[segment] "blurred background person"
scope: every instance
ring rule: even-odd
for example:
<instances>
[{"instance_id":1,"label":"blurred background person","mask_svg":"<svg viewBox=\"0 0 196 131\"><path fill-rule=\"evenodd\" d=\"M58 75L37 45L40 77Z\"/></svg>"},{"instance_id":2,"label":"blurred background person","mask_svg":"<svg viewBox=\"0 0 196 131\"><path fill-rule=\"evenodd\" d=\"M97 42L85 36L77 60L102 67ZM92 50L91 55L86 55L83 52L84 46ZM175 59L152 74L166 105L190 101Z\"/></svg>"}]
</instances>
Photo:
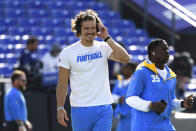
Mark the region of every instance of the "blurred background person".
<instances>
[{"instance_id":1,"label":"blurred background person","mask_svg":"<svg viewBox=\"0 0 196 131\"><path fill-rule=\"evenodd\" d=\"M58 56L61 50L61 48L59 44L56 43L52 45L50 52L48 52L44 55L42 59L41 59L43 64L42 77L42 84L45 88L47 86L46 90L47 89L50 89L51 86L53 90L55 86L56 88L58 77Z\"/></svg>"},{"instance_id":2,"label":"blurred background person","mask_svg":"<svg viewBox=\"0 0 196 131\"><path fill-rule=\"evenodd\" d=\"M61 49L60 45L56 43L57 44L53 44L49 53L48 51L43 57L41 60L43 64L43 73L52 72L57 72L58 68L58 56L61 50Z\"/></svg>"},{"instance_id":3,"label":"blurred background person","mask_svg":"<svg viewBox=\"0 0 196 131\"><path fill-rule=\"evenodd\" d=\"M19 69L23 70L27 75L27 82L28 80L27 89L30 90L36 90L41 87L41 72L42 64L39 58L40 58L38 51L37 52L38 48L39 40L35 37L31 37L27 40L26 45L26 47L21 53L19 60Z\"/></svg>"},{"instance_id":4,"label":"blurred background person","mask_svg":"<svg viewBox=\"0 0 196 131\"><path fill-rule=\"evenodd\" d=\"M184 94L186 90L187 85L189 84L192 77L192 69L194 62L190 55L191 54L187 52L183 52L181 53L176 53L174 60L170 65L171 69L177 74L177 83L176 94L177 98L183 98L185 97Z\"/></svg>"},{"instance_id":5,"label":"blurred background person","mask_svg":"<svg viewBox=\"0 0 196 131\"><path fill-rule=\"evenodd\" d=\"M9 91L5 94L4 101L4 111L6 123L5 131L32 131L32 125L28 120L27 115L27 111L26 102L22 92L26 90L26 76L24 72L23 71L15 70L11 77L12 86Z\"/></svg>"},{"instance_id":6,"label":"blurred background person","mask_svg":"<svg viewBox=\"0 0 196 131\"><path fill-rule=\"evenodd\" d=\"M131 131L131 107L125 103L125 97L127 92L128 86L130 82L131 77L134 72L137 65L134 63L127 63L123 65L122 65L120 73L121 74L116 77L118 78L112 92L112 96L115 104L117 104L117 105L114 111L114 116L119 119L119 120L116 131Z\"/></svg>"}]
</instances>

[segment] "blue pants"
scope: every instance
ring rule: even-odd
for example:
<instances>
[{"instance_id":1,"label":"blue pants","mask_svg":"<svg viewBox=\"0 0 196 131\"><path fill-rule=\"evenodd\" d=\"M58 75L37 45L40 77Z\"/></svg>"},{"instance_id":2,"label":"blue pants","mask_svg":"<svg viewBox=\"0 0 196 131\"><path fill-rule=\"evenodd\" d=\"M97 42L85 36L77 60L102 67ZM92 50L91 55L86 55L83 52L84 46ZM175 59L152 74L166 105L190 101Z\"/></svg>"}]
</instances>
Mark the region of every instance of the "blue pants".
<instances>
[{"instance_id":1,"label":"blue pants","mask_svg":"<svg viewBox=\"0 0 196 131\"><path fill-rule=\"evenodd\" d=\"M125 116L121 115L119 122L117 126L117 127L116 131L131 131L131 112L129 113Z\"/></svg>"},{"instance_id":2,"label":"blue pants","mask_svg":"<svg viewBox=\"0 0 196 131\"><path fill-rule=\"evenodd\" d=\"M111 131L112 124L113 110L111 105L103 105L99 106L83 107L72 107L71 110L72 125L73 131Z\"/></svg>"}]
</instances>

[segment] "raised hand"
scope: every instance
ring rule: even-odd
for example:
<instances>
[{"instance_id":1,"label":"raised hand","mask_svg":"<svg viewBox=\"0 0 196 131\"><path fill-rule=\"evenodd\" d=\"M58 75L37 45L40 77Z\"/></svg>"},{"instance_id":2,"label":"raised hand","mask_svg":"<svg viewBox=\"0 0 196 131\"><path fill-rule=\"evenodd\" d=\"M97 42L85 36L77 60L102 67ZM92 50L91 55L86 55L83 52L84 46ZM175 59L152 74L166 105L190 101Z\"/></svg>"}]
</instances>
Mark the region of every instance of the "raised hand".
<instances>
[{"instance_id":1,"label":"raised hand","mask_svg":"<svg viewBox=\"0 0 196 131\"><path fill-rule=\"evenodd\" d=\"M102 24L98 24L99 33L98 31L97 36L104 40L108 35L108 29Z\"/></svg>"}]
</instances>

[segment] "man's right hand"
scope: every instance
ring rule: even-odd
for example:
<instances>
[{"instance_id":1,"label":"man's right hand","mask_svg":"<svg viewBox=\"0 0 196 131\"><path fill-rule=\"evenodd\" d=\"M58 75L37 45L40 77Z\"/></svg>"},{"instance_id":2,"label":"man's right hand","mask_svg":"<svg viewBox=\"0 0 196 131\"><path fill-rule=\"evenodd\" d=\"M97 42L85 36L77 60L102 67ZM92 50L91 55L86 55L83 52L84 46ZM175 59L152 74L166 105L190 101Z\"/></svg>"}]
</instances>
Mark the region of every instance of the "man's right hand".
<instances>
[{"instance_id":1,"label":"man's right hand","mask_svg":"<svg viewBox=\"0 0 196 131\"><path fill-rule=\"evenodd\" d=\"M152 104L150 108L150 110L154 111L155 112L159 115L163 112L165 111L163 110L165 110L167 105L161 102L156 102L152 103Z\"/></svg>"},{"instance_id":2,"label":"man's right hand","mask_svg":"<svg viewBox=\"0 0 196 131\"><path fill-rule=\"evenodd\" d=\"M58 123L65 127L67 126L67 122L66 124L65 120L68 121L69 120L66 112L64 109L59 109L61 110L57 110L57 117Z\"/></svg>"}]
</instances>

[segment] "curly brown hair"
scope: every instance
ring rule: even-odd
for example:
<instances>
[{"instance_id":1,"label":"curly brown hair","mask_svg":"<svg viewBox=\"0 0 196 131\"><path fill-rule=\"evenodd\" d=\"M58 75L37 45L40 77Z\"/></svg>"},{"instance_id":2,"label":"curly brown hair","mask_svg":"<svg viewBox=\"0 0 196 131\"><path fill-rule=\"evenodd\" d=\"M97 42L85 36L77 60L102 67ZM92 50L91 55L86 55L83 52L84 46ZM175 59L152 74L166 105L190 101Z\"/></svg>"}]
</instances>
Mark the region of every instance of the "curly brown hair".
<instances>
[{"instance_id":1,"label":"curly brown hair","mask_svg":"<svg viewBox=\"0 0 196 131\"><path fill-rule=\"evenodd\" d=\"M72 32L74 32L76 36L76 37L80 37L81 33L81 26L83 21L96 21L96 25L98 25L98 23L102 23L102 22L98 16L98 14L94 11L90 9L87 9L87 10L79 12L80 13L76 14L75 19L71 19L71 26ZM97 29L98 31L98 27L96 27Z\"/></svg>"}]
</instances>

